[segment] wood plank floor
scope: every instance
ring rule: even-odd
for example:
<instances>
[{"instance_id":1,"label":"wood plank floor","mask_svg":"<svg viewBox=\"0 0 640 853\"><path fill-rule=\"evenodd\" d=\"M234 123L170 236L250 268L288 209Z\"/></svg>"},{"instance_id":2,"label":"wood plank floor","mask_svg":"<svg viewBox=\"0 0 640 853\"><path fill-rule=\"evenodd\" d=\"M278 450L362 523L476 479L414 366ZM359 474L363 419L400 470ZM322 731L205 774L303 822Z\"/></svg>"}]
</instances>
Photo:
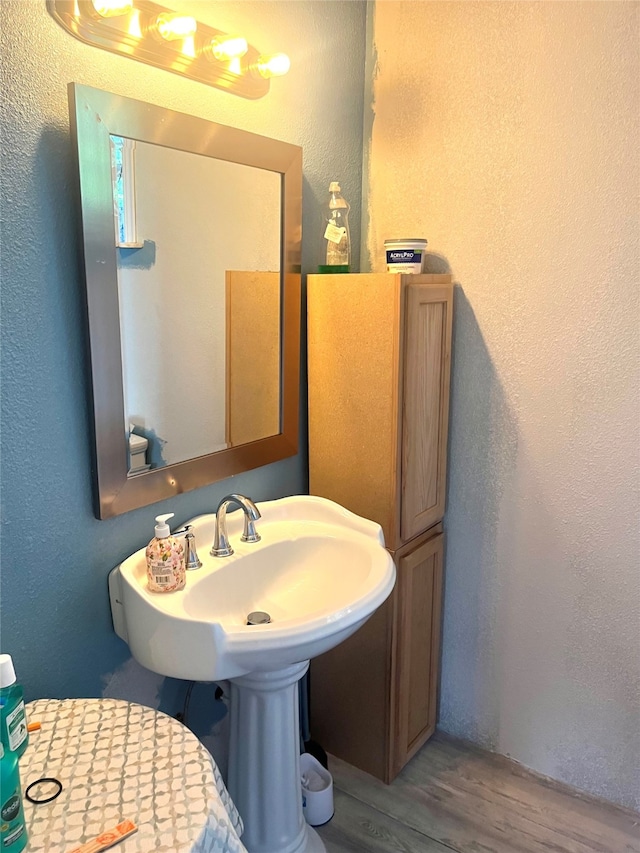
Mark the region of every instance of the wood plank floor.
<instances>
[{"instance_id":1,"label":"wood plank floor","mask_svg":"<svg viewBox=\"0 0 640 853\"><path fill-rule=\"evenodd\" d=\"M640 853L640 814L591 798L572 789L526 770L514 762L437 733L389 786L333 757L328 760L334 780L335 816L331 822L317 830L330 853L502 853Z\"/></svg>"}]
</instances>

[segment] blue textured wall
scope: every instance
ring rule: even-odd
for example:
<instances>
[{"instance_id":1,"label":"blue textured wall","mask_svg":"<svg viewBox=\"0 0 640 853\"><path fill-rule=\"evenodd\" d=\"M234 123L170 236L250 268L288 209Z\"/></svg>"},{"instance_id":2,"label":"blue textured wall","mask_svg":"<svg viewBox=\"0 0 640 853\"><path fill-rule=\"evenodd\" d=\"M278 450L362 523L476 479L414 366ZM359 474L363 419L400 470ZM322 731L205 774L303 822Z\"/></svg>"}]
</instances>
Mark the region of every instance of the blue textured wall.
<instances>
[{"instance_id":1,"label":"blue textured wall","mask_svg":"<svg viewBox=\"0 0 640 853\"><path fill-rule=\"evenodd\" d=\"M270 94L259 101L249 101L83 44L66 33L48 14L44 0L1 3L4 89L2 100L2 523L1 554L2 592L2 651L11 653L27 698L116 695L175 711L186 685L164 683L132 663L127 647L112 631L107 590L108 571L150 539L158 512L175 511L175 524L214 509L217 499L234 489L259 500L307 491L306 450L296 457L110 520L98 521L93 516L88 374L79 239L79 224L67 106L67 82L74 81L302 145L305 169L303 271L311 270L319 260L320 205L332 180L340 180L353 208L354 258L359 252L365 11L365 2L172 2L173 9L189 11L214 27L243 34L265 52L285 51L293 60L289 76L273 81Z\"/></svg>"}]
</instances>

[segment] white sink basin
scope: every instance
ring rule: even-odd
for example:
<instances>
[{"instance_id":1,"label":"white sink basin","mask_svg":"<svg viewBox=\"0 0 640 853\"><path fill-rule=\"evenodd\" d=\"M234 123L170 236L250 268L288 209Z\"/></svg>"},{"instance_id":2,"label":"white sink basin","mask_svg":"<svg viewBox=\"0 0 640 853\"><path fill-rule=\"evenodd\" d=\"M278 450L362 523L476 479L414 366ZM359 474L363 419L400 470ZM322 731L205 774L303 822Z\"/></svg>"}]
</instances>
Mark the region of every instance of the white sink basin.
<instances>
[{"instance_id":1,"label":"white sink basin","mask_svg":"<svg viewBox=\"0 0 640 853\"><path fill-rule=\"evenodd\" d=\"M243 513L238 510L227 517L227 530L234 555L216 558L209 555L215 532L215 515L200 516L192 521L202 568L187 572L186 589L170 593L152 593L147 588L145 549L138 551L110 573L109 588L115 631L127 642L136 661L154 672L182 679L204 681L230 680L230 731L228 788L246 824L243 840L249 853L323 853L325 848L316 832L304 822L300 791L298 681L308 669L309 659L330 649L354 633L389 595L395 582L395 567L384 545L380 525L357 516L325 498L298 496L257 504L262 516L255 524L261 539L258 543L242 543ZM254 611L268 612L271 623L247 626L247 616Z\"/></svg>"},{"instance_id":2,"label":"white sink basin","mask_svg":"<svg viewBox=\"0 0 640 853\"><path fill-rule=\"evenodd\" d=\"M323 653L351 635L389 595L395 582L395 567L385 548L381 526L355 515L329 500L317 497L297 496L257 504L262 515L255 526L262 538L258 543L241 543L243 512L237 511L227 516L227 530L235 554L221 558L208 555L214 538L215 515L203 515L191 521L203 568L188 572L186 589L171 593L151 593L147 588L144 547L126 560L110 574L110 596L115 630L128 644L135 659L145 667L160 674L188 680L211 681L234 678L248 673L280 669ZM272 621L268 624L247 626L247 615L254 611L267 611Z\"/></svg>"}]
</instances>

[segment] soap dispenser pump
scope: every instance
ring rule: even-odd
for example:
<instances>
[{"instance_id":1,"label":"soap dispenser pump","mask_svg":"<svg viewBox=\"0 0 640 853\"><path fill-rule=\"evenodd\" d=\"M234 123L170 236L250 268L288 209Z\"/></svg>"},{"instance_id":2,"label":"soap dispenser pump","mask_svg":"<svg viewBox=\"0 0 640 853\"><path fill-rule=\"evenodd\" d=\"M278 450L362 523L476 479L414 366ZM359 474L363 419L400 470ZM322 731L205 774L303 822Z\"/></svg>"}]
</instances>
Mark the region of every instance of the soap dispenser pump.
<instances>
[{"instance_id":1,"label":"soap dispenser pump","mask_svg":"<svg viewBox=\"0 0 640 853\"><path fill-rule=\"evenodd\" d=\"M156 516L155 536L149 543L146 549L147 574L149 590L155 592L172 592L184 588L186 582L185 561L183 544L171 535L167 520L173 517L173 513Z\"/></svg>"}]
</instances>

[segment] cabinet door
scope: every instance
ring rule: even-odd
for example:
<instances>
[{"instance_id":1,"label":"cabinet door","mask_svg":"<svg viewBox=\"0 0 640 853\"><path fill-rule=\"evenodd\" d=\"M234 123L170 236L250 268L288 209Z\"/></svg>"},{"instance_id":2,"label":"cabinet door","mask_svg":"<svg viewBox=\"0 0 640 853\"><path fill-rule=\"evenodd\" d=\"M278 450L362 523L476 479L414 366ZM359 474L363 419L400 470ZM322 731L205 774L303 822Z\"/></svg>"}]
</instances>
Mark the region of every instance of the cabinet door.
<instances>
[{"instance_id":1,"label":"cabinet door","mask_svg":"<svg viewBox=\"0 0 640 853\"><path fill-rule=\"evenodd\" d=\"M403 374L401 507L401 538L405 542L432 526L444 516L445 503L452 313L452 293L450 287L432 287L410 284L406 288L406 323L404 345Z\"/></svg>"},{"instance_id":2,"label":"cabinet door","mask_svg":"<svg viewBox=\"0 0 640 853\"><path fill-rule=\"evenodd\" d=\"M441 621L443 554L444 536L440 533L397 559L398 583L396 696L394 767L394 776L434 732L436 723Z\"/></svg>"}]
</instances>

